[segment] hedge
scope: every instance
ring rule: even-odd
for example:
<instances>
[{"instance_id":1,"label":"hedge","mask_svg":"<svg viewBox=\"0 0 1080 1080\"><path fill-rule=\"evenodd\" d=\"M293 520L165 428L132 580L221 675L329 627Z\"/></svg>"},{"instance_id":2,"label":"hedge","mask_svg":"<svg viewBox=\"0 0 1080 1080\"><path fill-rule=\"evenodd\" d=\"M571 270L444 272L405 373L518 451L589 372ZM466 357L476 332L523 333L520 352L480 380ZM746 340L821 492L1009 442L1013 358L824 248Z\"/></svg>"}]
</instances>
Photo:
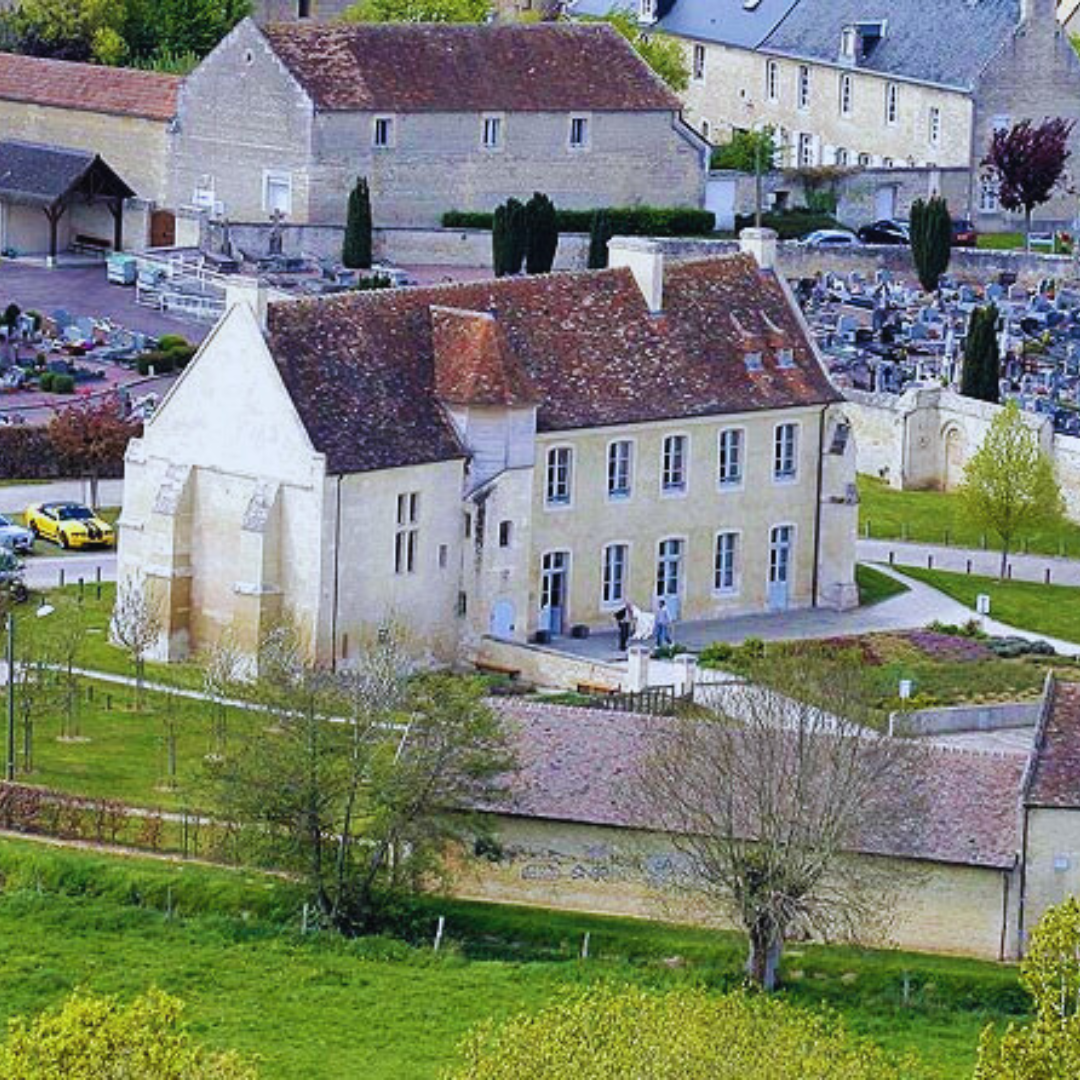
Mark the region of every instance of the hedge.
<instances>
[{"instance_id":1,"label":"hedge","mask_svg":"<svg viewBox=\"0 0 1080 1080\"><path fill-rule=\"evenodd\" d=\"M637 207L605 208L613 235L670 236L693 236L711 233L715 226L715 216L712 212L691 208L661 208L642 206ZM494 213L449 211L442 216L442 225L446 228L467 228L492 230ZM557 209L556 217L559 233L589 233L595 210L575 210Z\"/></svg>"},{"instance_id":2,"label":"hedge","mask_svg":"<svg viewBox=\"0 0 1080 1080\"><path fill-rule=\"evenodd\" d=\"M0 426L0 477L34 480L49 480L64 477L81 475L79 463L65 461L59 458L48 435L46 426L27 425ZM106 465L99 474L103 478L119 478L123 476L124 463L122 456Z\"/></svg>"},{"instance_id":3,"label":"hedge","mask_svg":"<svg viewBox=\"0 0 1080 1080\"><path fill-rule=\"evenodd\" d=\"M794 210L778 213L765 213L762 219L763 227L775 230L781 240L797 239L817 230L844 228L831 215L807 210ZM736 216L736 232L754 226L754 214Z\"/></svg>"}]
</instances>

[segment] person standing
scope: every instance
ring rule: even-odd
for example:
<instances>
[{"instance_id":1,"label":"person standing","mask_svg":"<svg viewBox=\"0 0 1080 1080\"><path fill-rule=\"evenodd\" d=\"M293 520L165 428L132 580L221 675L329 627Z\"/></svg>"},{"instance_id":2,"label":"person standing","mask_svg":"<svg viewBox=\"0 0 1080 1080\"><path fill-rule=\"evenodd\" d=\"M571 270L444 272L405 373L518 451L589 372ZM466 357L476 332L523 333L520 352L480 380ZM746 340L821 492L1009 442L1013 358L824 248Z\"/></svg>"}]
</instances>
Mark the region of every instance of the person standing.
<instances>
[{"instance_id":1,"label":"person standing","mask_svg":"<svg viewBox=\"0 0 1080 1080\"><path fill-rule=\"evenodd\" d=\"M625 602L622 607L614 613L618 631L618 648L620 652L626 652L628 643L633 627L633 608L629 602Z\"/></svg>"},{"instance_id":2,"label":"person standing","mask_svg":"<svg viewBox=\"0 0 1080 1080\"><path fill-rule=\"evenodd\" d=\"M660 599L658 603L655 618L655 636L657 649L672 645L671 622L671 617L664 599Z\"/></svg>"}]
</instances>

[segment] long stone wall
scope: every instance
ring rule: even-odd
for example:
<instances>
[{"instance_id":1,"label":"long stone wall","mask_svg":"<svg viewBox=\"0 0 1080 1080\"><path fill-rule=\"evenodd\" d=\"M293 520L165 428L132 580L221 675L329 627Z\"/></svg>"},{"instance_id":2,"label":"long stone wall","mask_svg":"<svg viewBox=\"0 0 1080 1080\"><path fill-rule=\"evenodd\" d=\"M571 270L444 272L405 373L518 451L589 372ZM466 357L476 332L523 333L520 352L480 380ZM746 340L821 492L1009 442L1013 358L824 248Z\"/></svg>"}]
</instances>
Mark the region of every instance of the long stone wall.
<instances>
[{"instance_id":1,"label":"long stone wall","mask_svg":"<svg viewBox=\"0 0 1080 1080\"><path fill-rule=\"evenodd\" d=\"M517 677L540 688L573 691L582 686L595 687L615 691L622 689L622 675L618 668L606 663L573 656L540 646L510 642L484 636L479 643L472 658L477 665L503 669L517 673Z\"/></svg>"}]
</instances>

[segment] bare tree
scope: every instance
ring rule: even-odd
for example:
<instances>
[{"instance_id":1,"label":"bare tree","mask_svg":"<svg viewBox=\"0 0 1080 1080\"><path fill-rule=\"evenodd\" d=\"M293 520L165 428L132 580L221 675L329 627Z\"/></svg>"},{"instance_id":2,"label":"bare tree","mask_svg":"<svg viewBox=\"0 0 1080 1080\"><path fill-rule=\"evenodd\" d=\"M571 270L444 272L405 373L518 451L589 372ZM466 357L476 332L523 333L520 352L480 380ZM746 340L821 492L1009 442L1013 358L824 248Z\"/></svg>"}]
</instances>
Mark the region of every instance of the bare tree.
<instances>
[{"instance_id":1,"label":"bare tree","mask_svg":"<svg viewBox=\"0 0 1080 1080\"><path fill-rule=\"evenodd\" d=\"M774 989L783 942L799 935L857 939L869 930L881 930L889 905L883 900L900 885L886 861L852 857L854 850L883 850L883 837L902 831L910 837L920 829L922 776L919 751L912 742L880 735L859 665L841 658L826 663L820 652L810 648L767 662L751 684L727 690L709 718L678 718L650 729L650 750L644 756L634 798L642 798L688 864L677 885L692 889L745 929L749 937L748 978L766 990Z\"/></svg>"},{"instance_id":2,"label":"bare tree","mask_svg":"<svg viewBox=\"0 0 1080 1080\"><path fill-rule=\"evenodd\" d=\"M118 584L111 624L112 639L126 651L132 664L135 676L136 694L135 703L137 712L142 710L145 675L145 664L147 656L158 642L164 630L164 622L160 601L154 596L143 578L133 576Z\"/></svg>"},{"instance_id":3,"label":"bare tree","mask_svg":"<svg viewBox=\"0 0 1080 1080\"><path fill-rule=\"evenodd\" d=\"M78 661L88 633L88 625L85 608L80 601L57 601L59 609L54 617L49 620L48 629L49 648L60 686L62 702L62 714L60 740L77 741L81 736L79 720L79 676L77 670Z\"/></svg>"},{"instance_id":4,"label":"bare tree","mask_svg":"<svg viewBox=\"0 0 1080 1080\"><path fill-rule=\"evenodd\" d=\"M234 695L238 687L251 673L251 664L232 631L226 630L219 637L205 657L203 669L203 690L213 705L211 739L211 753L220 757L226 753L228 741L228 698Z\"/></svg>"}]
</instances>

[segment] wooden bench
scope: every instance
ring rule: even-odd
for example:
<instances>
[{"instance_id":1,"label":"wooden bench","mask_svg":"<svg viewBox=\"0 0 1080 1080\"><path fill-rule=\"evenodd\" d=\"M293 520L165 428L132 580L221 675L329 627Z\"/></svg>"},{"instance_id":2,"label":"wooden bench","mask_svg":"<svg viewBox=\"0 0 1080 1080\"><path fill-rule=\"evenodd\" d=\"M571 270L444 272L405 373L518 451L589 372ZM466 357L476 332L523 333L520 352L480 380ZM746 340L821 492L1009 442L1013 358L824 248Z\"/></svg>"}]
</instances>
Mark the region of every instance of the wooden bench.
<instances>
[{"instance_id":1,"label":"wooden bench","mask_svg":"<svg viewBox=\"0 0 1080 1080\"><path fill-rule=\"evenodd\" d=\"M83 234L77 234L72 243L71 248L73 252L99 254L108 254L112 249L112 244L107 240Z\"/></svg>"},{"instance_id":2,"label":"wooden bench","mask_svg":"<svg viewBox=\"0 0 1080 1080\"><path fill-rule=\"evenodd\" d=\"M609 696L618 692L607 685L591 683L578 683L576 686L576 692L588 696Z\"/></svg>"},{"instance_id":3,"label":"wooden bench","mask_svg":"<svg viewBox=\"0 0 1080 1080\"><path fill-rule=\"evenodd\" d=\"M480 672L484 674L501 675L506 675L510 680L515 680L519 677L521 673L520 669L505 665L484 661L477 661L474 666Z\"/></svg>"}]
</instances>

